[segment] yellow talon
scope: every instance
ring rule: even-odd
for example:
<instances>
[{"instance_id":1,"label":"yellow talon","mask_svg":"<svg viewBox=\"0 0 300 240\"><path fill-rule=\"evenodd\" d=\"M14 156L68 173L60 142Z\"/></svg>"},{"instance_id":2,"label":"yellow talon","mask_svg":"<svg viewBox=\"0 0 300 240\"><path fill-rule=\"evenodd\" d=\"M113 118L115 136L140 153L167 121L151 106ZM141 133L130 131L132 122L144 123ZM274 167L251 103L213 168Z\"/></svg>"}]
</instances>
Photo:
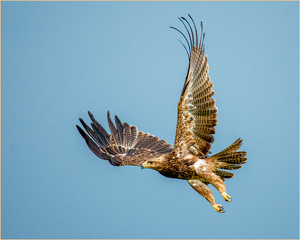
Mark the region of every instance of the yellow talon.
<instances>
[{"instance_id":1,"label":"yellow talon","mask_svg":"<svg viewBox=\"0 0 300 240\"><path fill-rule=\"evenodd\" d=\"M223 206L220 204L217 204L213 205L213 207L215 210L216 211L220 213L224 213L225 212Z\"/></svg>"},{"instance_id":2,"label":"yellow talon","mask_svg":"<svg viewBox=\"0 0 300 240\"><path fill-rule=\"evenodd\" d=\"M222 194L222 195L225 200L226 201L231 202L231 197L225 192L223 193Z\"/></svg>"}]
</instances>

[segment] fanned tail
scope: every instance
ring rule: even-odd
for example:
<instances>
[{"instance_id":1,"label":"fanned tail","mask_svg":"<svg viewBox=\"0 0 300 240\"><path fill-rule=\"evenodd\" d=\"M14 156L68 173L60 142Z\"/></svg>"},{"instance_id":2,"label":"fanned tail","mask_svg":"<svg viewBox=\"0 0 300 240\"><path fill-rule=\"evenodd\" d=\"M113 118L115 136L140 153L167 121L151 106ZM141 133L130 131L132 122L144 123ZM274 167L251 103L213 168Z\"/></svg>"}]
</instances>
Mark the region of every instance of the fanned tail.
<instances>
[{"instance_id":1,"label":"fanned tail","mask_svg":"<svg viewBox=\"0 0 300 240\"><path fill-rule=\"evenodd\" d=\"M247 153L246 151L236 151L241 147L242 143L242 139L240 138L235 141L235 142L225 149L218 153L214 155L209 157L210 158L216 160L215 163L216 170L214 171L217 175L221 177L224 182L225 177L226 178L231 178L235 175L233 173L225 171L220 169L232 170L239 169L243 166L240 165L243 164L249 159L245 157Z\"/></svg>"}]
</instances>

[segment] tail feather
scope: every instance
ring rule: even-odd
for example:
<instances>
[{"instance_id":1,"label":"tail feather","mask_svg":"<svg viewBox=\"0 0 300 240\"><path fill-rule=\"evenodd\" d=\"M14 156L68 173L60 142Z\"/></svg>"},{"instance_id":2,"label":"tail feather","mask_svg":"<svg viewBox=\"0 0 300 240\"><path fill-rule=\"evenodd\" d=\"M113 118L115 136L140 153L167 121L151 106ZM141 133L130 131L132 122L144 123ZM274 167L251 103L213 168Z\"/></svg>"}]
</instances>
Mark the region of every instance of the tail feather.
<instances>
[{"instance_id":1,"label":"tail feather","mask_svg":"<svg viewBox=\"0 0 300 240\"><path fill-rule=\"evenodd\" d=\"M232 144L228 147L220 152L212 156L212 157L216 157L218 158L231 153L234 153L241 147L242 143L242 139L240 138L238 139Z\"/></svg>"},{"instance_id":2,"label":"tail feather","mask_svg":"<svg viewBox=\"0 0 300 240\"><path fill-rule=\"evenodd\" d=\"M242 166L238 165L230 165L230 164L225 166L219 167L219 169L234 170L242 168Z\"/></svg>"},{"instance_id":3,"label":"tail feather","mask_svg":"<svg viewBox=\"0 0 300 240\"><path fill-rule=\"evenodd\" d=\"M223 162L225 162L233 164L244 164L247 160L249 158L245 158L245 157L247 153L243 151L244 152L237 152L224 155L218 158L218 161Z\"/></svg>"},{"instance_id":4,"label":"tail feather","mask_svg":"<svg viewBox=\"0 0 300 240\"><path fill-rule=\"evenodd\" d=\"M235 142L225 149L218 153L210 157L216 161L215 164L216 169L214 172L224 180L226 178L230 178L234 176L234 174L226 171L219 170L219 169L234 170L239 169L243 166L240 165L243 164L249 159L245 157L247 153L246 151L236 151L241 147L242 143L242 139L240 138L235 141Z\"/></svg>"},{"instance_id":5,"label":"tail feather","mask_svg":"<svg viewBox=\"0 0 300 240\"><path fill-rule=\"evenodd\" d=\"M214 172L222 178L231 178L235 175L233 173L225 171L220 170L216 170L218 171Z\"/></svg>"}]
</instances>

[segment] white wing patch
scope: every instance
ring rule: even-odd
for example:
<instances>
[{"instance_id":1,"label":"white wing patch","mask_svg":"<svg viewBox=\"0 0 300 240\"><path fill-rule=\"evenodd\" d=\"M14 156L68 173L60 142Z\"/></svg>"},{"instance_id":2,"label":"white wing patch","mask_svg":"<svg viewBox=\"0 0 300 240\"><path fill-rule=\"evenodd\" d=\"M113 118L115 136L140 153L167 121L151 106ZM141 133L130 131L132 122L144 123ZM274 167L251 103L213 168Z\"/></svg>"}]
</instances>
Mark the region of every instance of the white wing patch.
<instances>
[{"instance_id":1,"label":"white wing patch","mask_svg":"<svg viewBox=\"0 0 300 240\"><path fill-rule=\"evenodd\" d=\"M197 169L202 165L207 165L205 161L201 159L200 159L191 166L193 166Z\"/></svg>"}]
</instances>

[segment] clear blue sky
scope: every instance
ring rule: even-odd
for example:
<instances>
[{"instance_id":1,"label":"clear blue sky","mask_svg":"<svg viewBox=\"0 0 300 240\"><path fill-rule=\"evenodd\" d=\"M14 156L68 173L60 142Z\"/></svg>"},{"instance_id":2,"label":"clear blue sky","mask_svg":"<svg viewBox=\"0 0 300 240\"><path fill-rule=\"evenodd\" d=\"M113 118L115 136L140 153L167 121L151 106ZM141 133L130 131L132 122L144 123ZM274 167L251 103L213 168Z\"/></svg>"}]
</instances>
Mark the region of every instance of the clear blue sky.
<instances>
[{"instance_id":1,"label":"clear blue sky","mask_svg":"<svg viewBox=\"0 0 300 240\"><path fill-rule=\"evenodd\" d=\"M299 238L299 124L299 2L1 2L1 65L1 108L1 151L1 188L2 238L207 238ZM214 188L215 202L223 204L226 214L216 213L207 201L198 194L184 181L165 178L153 170L142 170L138 167L113 167L107 162L96 157L88 148L75 127L80 116L89 123L87 111L91 111L99 122L107 128L106 115L107 109L122 120L173 144L174 140L177 106L188 64L185 50L177 40L183 37L168 26L184 29L177 17L191 14L198 25L203 20L205 34L205 46L210 68L209 74L214 85L216 103L219 109L215 140L211 150L214 154L241 137L245 140L241 150L247 150L249 159L242 169L236 171L233 179L226 180L227 190L233 201L227 204Z\"/></svg>"}]
</instances>

